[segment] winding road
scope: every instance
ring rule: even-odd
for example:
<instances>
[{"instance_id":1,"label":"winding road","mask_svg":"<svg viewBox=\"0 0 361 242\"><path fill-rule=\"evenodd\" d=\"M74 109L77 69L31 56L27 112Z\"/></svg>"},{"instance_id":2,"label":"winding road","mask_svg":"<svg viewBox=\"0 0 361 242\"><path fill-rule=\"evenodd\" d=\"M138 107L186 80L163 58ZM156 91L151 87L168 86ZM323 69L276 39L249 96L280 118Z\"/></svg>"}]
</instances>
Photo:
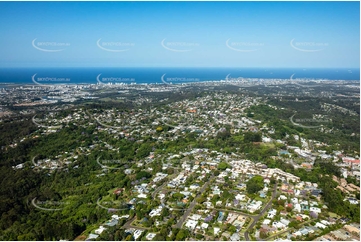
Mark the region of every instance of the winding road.
<instances>
[{"instance_id":1,"label":"winding road","mask_svg":"<svg viewBox=\"0 0 361 242\"><path fill-rule=\"evenodd\" d=\"M251 240L249 236L249 232L248 231L252 230L254 226L255 226L259 219L270 207L272 204L272 200L276 197L277 193L277 182L274 186L274 188L272 196L270 200L266 205L261 211L257 216L256 214L253 218L253 221L244 234L245 239L248 241L250 241Z\"/></svg>"},{"instance_id":2,"label":"winding road","mask_svg":"<svg viewBox=\"0 0 361 242\"><path fill-rule=\"evenodd\" d=\"M175 228L179 228L179 230L182 226L182 225L194 208L197 202L196 203L197 198L199 198L207 187L208 187L209 183L213 180L214 175L212 175L209 180L205 183L199 191L198 194L193 200L190 204L188 208L175 226Z\"/></svg>"}]
</instances>

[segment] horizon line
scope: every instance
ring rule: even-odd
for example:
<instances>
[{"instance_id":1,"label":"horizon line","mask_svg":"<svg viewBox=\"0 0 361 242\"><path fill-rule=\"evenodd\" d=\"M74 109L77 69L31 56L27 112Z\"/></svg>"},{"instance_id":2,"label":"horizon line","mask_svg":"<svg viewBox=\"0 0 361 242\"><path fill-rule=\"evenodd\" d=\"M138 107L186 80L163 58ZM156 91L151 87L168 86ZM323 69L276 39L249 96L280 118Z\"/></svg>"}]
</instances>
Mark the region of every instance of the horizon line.
<instances>
[{"instance_id":1,"label":"horizon line","mask_svg":"<svg viewBox=\"0 0 361 242\"><path fill-rule=\"evenodd\" d=\"M0 67L0 69L11 68L235 68L250 69L254 68L255 69L265 69L263 68L270 69L360 69L361 67L308 67L239 67L231 66L227 67L221 66L196 66L198 67L192 66L8 66L6 67Z\"/></svg>"}]
</instances>

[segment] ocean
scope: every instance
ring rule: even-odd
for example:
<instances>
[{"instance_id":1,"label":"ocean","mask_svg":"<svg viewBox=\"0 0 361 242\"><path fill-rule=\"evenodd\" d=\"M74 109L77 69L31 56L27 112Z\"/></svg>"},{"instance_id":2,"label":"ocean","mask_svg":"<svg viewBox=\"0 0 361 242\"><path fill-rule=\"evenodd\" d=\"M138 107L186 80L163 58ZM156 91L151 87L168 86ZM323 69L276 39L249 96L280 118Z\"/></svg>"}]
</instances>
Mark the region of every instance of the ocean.
<instances>
[{"instance_id":1,"label":"ocean","mask_svg":"<svg viewBox=\"0 0 361 242\"><path fill-rule=\"evenodd\" d=\"M249 78L258 78L267 79L271 78L278 79L295 79L302 78L317 79L340 80L360 80L360 68L337 68L330 69L312 68L222 68L137 68L132 68L0 68L0 85L11 84L31 84L35 82L42 84L63 84L67 83L72 84L96 84L100 82L105 84L109 83L144 84L180 83L210 81L218 81L240 77Z\"/></svg>"}]
</instances>

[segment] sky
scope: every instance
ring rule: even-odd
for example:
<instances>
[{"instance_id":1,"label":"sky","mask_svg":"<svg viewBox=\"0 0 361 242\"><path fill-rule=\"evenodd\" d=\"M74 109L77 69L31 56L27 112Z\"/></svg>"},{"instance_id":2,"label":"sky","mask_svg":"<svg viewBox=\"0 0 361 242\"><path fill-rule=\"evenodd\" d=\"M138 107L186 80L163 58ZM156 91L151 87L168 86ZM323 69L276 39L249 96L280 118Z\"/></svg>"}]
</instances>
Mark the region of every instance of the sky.
<instances>
[{"instance_id":1,"label":"sky","mask_svg":"<svg viewBox=\"0 0 361 242\"><path fill-rule=\"evenodd\" d=\"M360 68L360 2L0 2L0 68L11 67L222 67L313 68Z\"/></svg>"}]
</instances>

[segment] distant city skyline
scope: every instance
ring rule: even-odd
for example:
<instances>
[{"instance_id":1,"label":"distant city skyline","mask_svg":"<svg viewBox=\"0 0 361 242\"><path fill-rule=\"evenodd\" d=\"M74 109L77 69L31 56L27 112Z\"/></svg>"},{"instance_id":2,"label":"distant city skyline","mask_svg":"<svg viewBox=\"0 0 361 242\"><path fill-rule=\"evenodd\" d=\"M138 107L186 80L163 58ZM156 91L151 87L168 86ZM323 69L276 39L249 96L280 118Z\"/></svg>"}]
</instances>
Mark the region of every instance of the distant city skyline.
<instances>
[{"instance_id":1,"label":"distant city skyline","mask_svg":"<svg viewBox=\"0 0 361 242\"><path fill-rule=\"evenodd\" d=\"M0 2L0 31L2 35L0 39L0 68L13 67L228 67L251 68L360 68L360 2L351 2Z\"/></svg>"}]
</instances>

